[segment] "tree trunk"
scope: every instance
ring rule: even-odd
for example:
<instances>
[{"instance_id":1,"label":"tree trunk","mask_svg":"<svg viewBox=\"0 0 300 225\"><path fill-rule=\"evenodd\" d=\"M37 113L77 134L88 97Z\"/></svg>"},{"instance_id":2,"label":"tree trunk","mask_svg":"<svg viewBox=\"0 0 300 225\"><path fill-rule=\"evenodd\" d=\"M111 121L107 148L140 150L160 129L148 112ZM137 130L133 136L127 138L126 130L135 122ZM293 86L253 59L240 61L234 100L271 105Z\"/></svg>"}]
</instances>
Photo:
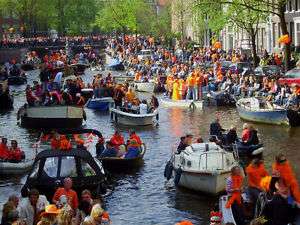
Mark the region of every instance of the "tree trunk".
<instances>
[{"instance_id":1,"label":"tree trunk","mask_svg":"<svg viewBox=\"0 0 300 225\"><path fill-rule=\"evenodd\" d=\"M285 4L283 4L280 9L279 15L280 21L281 30L283 35L289 35L288 28L286 23L285 14ZM285 44L284 51L284 63L285 69L286 71L290 69L291 65L290 61L291 59L291 43L287 43L289 44Z\"/></svg>"},{"instance_id":2,"label":"tree trunk","mask_svg":"<svg viewBox=\"0 0 300 225\"><path fill-rule=\"evenodd\" d=\"M252 50L253 58L253 62L255 67L257 67L259 63L259 60L257 55L256 42L256 34L255 30L251 27L250 31L251 41Z\"/></svg>"}]
</instances>

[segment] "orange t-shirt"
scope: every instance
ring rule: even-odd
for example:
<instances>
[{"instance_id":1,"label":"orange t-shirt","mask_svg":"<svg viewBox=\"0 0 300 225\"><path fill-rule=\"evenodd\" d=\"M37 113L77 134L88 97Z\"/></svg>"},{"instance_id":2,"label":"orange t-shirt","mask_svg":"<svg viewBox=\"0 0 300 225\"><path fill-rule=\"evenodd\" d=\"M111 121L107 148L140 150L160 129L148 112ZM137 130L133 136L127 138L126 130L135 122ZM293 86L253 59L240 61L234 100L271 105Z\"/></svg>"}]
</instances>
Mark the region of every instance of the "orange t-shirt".
<instances>
[{"instance_id":1,"label":"orange t-shirt","mask_svg":"<svg viewBox=\"0 0 300 225\"><path fill-rule=\"evenodd\" d=\"M58 188L55 193L52 199L53 203L55 201L59 201L59 198L63 195L67 196L68 202L73 209L77 209L79 204L78 199L77 193L73 190L72 189L67 191L63 188Z\"/></svg>"},{"instance_id":2,"label":"orange t-shirt","mask_svg":"<svg viewBox=\"0 0 300 225\"><path fill-rule=\"evenodd\" d=\"M246 172L248 176L248 186L250 187L254 187L259 189L261 188L260 184L263 177L268 176L268 172L265 169L264 165L262 164L257 167L255 167L251 164L246 168Z\"/></svg>"}]
</instances>

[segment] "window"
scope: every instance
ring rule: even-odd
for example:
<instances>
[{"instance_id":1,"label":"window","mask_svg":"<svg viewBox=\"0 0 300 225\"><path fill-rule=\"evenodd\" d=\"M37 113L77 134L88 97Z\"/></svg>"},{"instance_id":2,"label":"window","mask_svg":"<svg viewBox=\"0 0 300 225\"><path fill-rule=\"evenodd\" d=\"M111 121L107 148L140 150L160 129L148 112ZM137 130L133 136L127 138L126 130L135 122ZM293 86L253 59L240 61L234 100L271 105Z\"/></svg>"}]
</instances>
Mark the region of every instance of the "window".
<instances>
[{"instance_id":1,"label":"window","mask_svg":"<svg viewBox=\"0 0 300 225\"><path fill-rule=\"evenodd\" d=\"M75 177L77 176L76 163L75 158L71 156L66 156L61 158L61 164L60 177Z\"/></svg>"},{"instance_id":2,"label":"window","mask_svg":"<svg viewBox=\"0 0 300 225\"><path fill-rule=\"evenodd\" d=\"M39 161L37 162L36 162L33 168L32 172L29 177L32 178L37 178L38 174L40 161Z\"/></svg>"},{"instance_id":3,"label":"window","mask_svg":"<svg viewBox=\"0 0 300 225\"><path fill-rule=\"evenodd\" d=\"M81 162L83 176L86 177L91 176L95 176L96 174L95 170L89 165L90 164L85 161L83 159Z\"/></svg>"},{"instance_id":4,"label":"window","mask_svg":"<svg viewBox=\"0 0 300 225\"><path fill-rule=\"evenodd\" d=\"M58 165L58 157L50 157L52 158L47 158L45 162L44 169L44 173L50 177L52 178L56 178L57 177Z\"/></svg>"},{"instance_id":5,"label":"window","mask_svg":"<svg viewBox=\"0 0 300 225\"><path fill-rule=\"evenodd\" d=\"M295 10L298 11L299 10L300 0L295 0Z\"/></svg>"}]
</instances>

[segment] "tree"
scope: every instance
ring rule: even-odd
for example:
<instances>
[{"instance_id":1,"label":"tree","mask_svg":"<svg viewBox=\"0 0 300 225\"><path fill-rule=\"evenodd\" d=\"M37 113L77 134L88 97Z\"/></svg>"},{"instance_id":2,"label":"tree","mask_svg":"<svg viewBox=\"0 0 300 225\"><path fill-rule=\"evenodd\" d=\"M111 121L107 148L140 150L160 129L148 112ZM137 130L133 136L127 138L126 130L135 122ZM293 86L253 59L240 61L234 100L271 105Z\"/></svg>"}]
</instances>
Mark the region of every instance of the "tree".
<instances>
[{"instance_id":1,"label":"tree","mask_svg":"<svg viewBox=\"0 0 300 225\"><path fill-rule=\"evenodd\" d=\"M283 35L289 35L288 29L285 16L286 6L288 0L273 0L275 1L267 0L214 0L214 3L217 3L223 6L227 6L229 5L231 6L242 7L251 11L259 13L265 13L271 15L275 15L279 17L280 21L281 31ZM286 70L290 69L291 55L291 45L290 43L285 45L285 47L284 52L285 50L284 58L285 68ZM197 0L197 5L200 6L205 6L203 5L209 6L212 2L209 0Z\"/></svg>"}]
</instances>

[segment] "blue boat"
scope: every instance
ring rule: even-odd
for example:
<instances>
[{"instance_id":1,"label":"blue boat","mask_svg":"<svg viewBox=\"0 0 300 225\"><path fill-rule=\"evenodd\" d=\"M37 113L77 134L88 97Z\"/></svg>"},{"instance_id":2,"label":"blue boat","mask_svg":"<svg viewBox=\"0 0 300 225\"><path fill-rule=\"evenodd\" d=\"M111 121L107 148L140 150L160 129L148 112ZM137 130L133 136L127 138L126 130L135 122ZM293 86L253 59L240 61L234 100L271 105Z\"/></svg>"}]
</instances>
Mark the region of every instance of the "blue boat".
<instances>
[{"instance_id":1,"label":"blue boat","mask_svg":"<svg viewBox=\"0 0 300 225\"><path fill-rule=\"evenodd\" d=\"M86 107L90 109L92 109L100 111L107 111L114 106L114 100L110 97L104 97L102 98L93 98L89 99L87 103L86 102Z\"/></svg>"},{"instance_id":2,"label":"blue boat","mask_svg":"<svg viewBox=\"0 0 300 225\"><path fill-rule=\"evenodd\" d=\"M267 102L263 102L258 99L253 97L254 98L243 98L237 101L236 106L240 117L245 120L254 122L270 124L279 125L290 125L290 122L287 115L287 109L284 108L279 106L273 105L272 104Z\"/></svg>"}]
</instances>

